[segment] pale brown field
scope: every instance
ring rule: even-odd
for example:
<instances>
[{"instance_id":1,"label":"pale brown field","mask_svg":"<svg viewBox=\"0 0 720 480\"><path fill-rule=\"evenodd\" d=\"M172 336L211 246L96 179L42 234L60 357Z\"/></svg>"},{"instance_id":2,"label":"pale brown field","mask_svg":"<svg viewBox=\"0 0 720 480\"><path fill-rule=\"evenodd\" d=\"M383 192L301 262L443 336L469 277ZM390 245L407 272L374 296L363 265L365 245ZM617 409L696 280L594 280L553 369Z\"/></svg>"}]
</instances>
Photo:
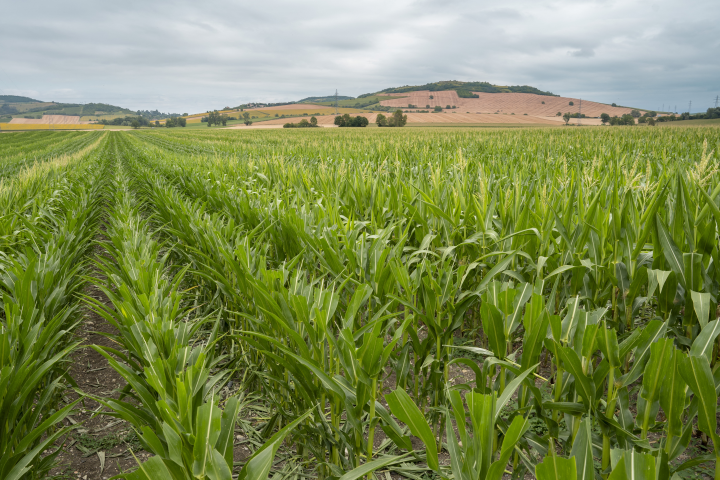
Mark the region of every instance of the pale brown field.
<instances>
[{"instance_id":1,"label":"pale brown field","mask_svg":"<svg viewBox=\"0 0 720 480\"><path fill-rule=\"evenodd\" d=\"M13 124L22 124L26 125L33 124L48 124L57 125L70 124L74 125L79 124L88 124L91 122L81 122L79 116L57 115L43 115L41 119L14 118L8 123Z\"/></svg>"},{"instance_id":2,"label":"pale brown field","mask_svg":"<svg viewBox=\"0 0 720 480\"><path fill-rule=\"evenodd\" d=\"M549 119L540 117L494 114L469 114L457 112L453 113L411 113L406 114L408 117L408 124L521 124L525 125L538 124L556 125L559 123L554 119ZM300 122L301 118L285 118L283 119L275 119L262 122L263 125L280 125L291 122L294 123ZM335 115L329 116L316 117L319 125L334 125ZM359 115L367 117L370 123L375 123L378 113L364 113ZM391 113L385 113L387 117Z\"/></svg>"},{"instance_id":3,"label":"pale brown field","mask_svg":"<svg viewBox=\"0 0 720 480\"><path fill-rule=\"evenodd\" d=\"M387 96L401 96L405 98L391 99L381 101L381 105L407 108L409 104L422 108L439 106L444 109L448 105L458 107L454 110L464 112L488 114L502 113L522 115L526 113L530 116L543 117L550 117L555 116L557 112L566 112L575 113L579 111L580 99L567 97L556 97L522 93L476 93L480 98L460 98L455 91L442 91L438 92L422 91L417 91L399 94L391 94ZM589 117L599 117L601 113L606 113L611 116L629 114L632 109L621 107L613 107L608 105L587 100L582 100L582 113ZM574 106L568 105L572 101ZM433 99L428 98L432 95Z\"/></svg>"},{"instance_id":4,"label":"pale brown field","mask_svg":"<svg viewBox=\"0 0 720 480\"><path fill-rule=\"evenodd\" d=\"M246 109L247 111L258 110L266 110L270 111L277 110L292 110L296 109L303 110L308 110L327 109L327 106L311 104L306 104L292 104L279 106L267 107L260 108Z\"/></svg>"}]
</instances>

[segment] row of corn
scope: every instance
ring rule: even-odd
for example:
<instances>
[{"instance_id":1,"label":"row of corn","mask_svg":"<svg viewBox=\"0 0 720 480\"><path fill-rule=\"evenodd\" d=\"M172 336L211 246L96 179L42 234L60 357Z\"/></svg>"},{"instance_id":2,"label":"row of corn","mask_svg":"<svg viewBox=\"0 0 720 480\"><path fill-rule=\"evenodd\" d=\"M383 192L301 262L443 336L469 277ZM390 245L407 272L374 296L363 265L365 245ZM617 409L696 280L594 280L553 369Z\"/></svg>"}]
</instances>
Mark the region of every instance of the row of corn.
<instances>
[{"instance_id":1,"label":"row of corn","mask_svg":"<svg viewBox=\"0 0 720 480\"><path fill-rule=\"evenodd\" d=\"M118 349L98 349L128 382L119 400L99 399L107 413L129 421L152 456L133 476L140 478L266 478L356 478L391 473L409 478L497 479L529 473L539 478L677 478L720 457L716 415L720 378L717 311L718 271L718 134L713 128L634 131L346 132L158 132L109 135L112 177L107 212L107 259L101 262L109 305L87 300L117 331ZM254 454L240 461L234 439L239 430L252 438Z\"/></svg>"}]
</instances>

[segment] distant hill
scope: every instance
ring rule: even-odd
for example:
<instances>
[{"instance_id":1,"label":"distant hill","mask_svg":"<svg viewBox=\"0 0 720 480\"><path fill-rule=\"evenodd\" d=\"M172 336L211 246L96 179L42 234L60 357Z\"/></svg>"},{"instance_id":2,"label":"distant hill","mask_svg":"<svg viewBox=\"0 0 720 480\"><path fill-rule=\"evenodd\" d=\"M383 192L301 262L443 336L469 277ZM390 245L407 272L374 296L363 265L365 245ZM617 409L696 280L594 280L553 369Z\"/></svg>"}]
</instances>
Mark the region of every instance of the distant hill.
<instances>
[{"instance_id":1,"label":"distant hill","mask_svg":"<svg viewBox=\"0 0 720 480\"><path fill-rule=\"evenodd\" d=\"M84 120L111 119L119 117L140 116L151 120L162 119L174 116L179 116L179 114L164 113L154 110L135 111L125 108L113 105L101 103L89 103L85 104L69 103L45 102L27 97L10 95L0 95L0 122L9 122L12 118L33 119L39 119L46 115L64 115L84 117Z\"/></svg>"},{"instance_id":2,"label":"distant hill","mask_svg":"<svg viewBox=\"0 0 720 480\"><path fill-rule=\"evenodd\" d=\"M0 95L0 103L43 103L38 100L33 99L28 97L11 95Z\"/></svg>"},{"instance_id":3,"label":"distant hill","mask_svg":"<svg viewBox=\"0 0 720 480\"><path fill-rule=\"evenodd\" d=\"M298 101L297 103L309 103L330 102L334 102L336 98L333 94L332 96L324 96L308 97ZM346 96L342 96L338 95L336 100L354 100L354 97Z\"/></svg>"},{"instance_id":4,"label":"distant hill","mask_svg":"<svg viewBox=\"0 0 720 480\"><path fill-rule=\"evenodd\" d=\"M492 93L529 93L538 95L555 96L559 96L549 92L542 91L532 86L499 86L491 84L487 82L464 82L452 80L454 81L440 81L417 86L407 86L388 88L377 92L360 95L358 98L362 98L376 95L379 93L404 93L416 91L456 91L460 98L478 98L473 92Z\"/></svg>"}]
</instances>

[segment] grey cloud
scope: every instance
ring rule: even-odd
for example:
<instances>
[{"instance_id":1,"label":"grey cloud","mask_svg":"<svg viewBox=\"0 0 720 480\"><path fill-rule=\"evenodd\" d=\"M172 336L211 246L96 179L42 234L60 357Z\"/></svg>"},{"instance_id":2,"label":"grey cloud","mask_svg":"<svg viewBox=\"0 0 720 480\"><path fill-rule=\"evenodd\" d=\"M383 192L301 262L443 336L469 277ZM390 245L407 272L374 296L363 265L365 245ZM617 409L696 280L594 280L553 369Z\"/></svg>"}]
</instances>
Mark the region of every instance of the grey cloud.
<instances>
[{"instance_id":1,"label":"grey cloud","mask_svg":"<svg viewBox=\"0 0 720 480\"><path fill-rule=\"evenodd\" d=\"M574 57L586 58L593 57L595 54L594 49L585 47L579 49L570 51L569 50L568 54Z\"/></svg>"},{"instance_id":2,"label":"grey cloud","mask_svg":"<svg viewBox=\"0 0 720 480\"><path fill-rule=\"evenodd\" d=\"M22 94L57 101L114 103L132 108L157 108L167 111L199 111L252 100L280 101L333 92L356 95L389 87L448 79L488 81L500 84L529 84L564 95L658 109L662 103L686 104L691 98L699 110L708 107L718 88L720 48L715 19L720 17L720 3L711 0L678 2L670 0L539 1L509 0L502 2L451 0L332 2L325 0L305 4L290 0L250 3L221 0L199 3L192 1L65 2L0 0L0 70L0 94Z\"/></svg>"}]
</instances>

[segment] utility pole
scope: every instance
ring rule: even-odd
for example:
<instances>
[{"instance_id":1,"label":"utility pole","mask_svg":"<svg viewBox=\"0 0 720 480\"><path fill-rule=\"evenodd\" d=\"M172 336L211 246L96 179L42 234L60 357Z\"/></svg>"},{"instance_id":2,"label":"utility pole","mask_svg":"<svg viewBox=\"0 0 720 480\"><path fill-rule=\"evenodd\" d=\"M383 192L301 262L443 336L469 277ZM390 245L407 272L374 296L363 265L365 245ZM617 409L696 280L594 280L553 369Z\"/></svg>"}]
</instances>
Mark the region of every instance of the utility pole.
<instances>
[{"instance_id":1,"label":"utility pole","mask_svg":"<svg viewBox=\"0 0 720 480\"><path fill-rule=\"evenodd\" d=\"M692 101L689 101L689 106L688 111L689 115L691 113L691 109Z\"/></svg>"},{"instance_id":2,"label":"utility pole","mask_svg":"<svg viewBox=\"0 0 720 480\"><path fill-rule=\"evenodd\" d=\"M718 108L718 104L719 102L720 96L716 96L715 103L715 108Z\"/></svg>"}]
</instances>

